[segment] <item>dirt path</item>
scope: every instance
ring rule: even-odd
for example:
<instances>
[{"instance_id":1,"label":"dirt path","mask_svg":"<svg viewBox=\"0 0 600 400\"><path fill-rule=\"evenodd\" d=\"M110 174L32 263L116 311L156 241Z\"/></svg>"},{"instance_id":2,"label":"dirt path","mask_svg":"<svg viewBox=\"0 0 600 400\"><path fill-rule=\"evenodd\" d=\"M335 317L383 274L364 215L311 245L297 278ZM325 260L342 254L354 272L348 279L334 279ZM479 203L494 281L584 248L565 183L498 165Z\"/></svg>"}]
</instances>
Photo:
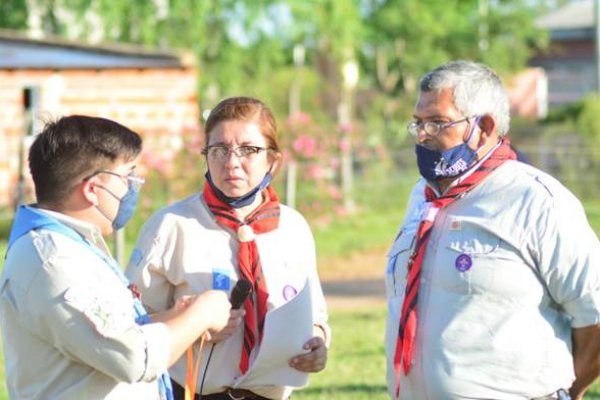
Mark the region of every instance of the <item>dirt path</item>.
<instances>
[{"instance_id":1,"label":"dirt path","mask_svg":"<svg viewBox=\"0 0 600 400\"><path fill-rule=\"evenodd\" d=\"M329 308L354 308L381 305L385 304L385 295L384 274L386 259L386 249L375 249L370 251L354 255L341 259L323 259L319 261L322 286L326 299Z\"/></svg>"}]
</instances>

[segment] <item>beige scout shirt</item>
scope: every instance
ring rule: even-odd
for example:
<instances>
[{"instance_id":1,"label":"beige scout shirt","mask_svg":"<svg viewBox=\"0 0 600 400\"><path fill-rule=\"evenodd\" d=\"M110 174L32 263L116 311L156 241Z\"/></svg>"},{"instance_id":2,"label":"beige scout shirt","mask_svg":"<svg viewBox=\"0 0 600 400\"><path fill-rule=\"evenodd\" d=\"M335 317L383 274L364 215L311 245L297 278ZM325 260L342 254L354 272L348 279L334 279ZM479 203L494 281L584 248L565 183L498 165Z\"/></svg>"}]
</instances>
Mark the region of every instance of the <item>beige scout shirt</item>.
<instances>
[{"instance_id":1,"label":"beige scout shirt","mask_svg":"<svg viewBox=\"0 0 600 400\"><path fill-rule=\"evenodd\" d=\"M158 399L157 377L167 369L169 332L163 324L158 323L141 326L135 324L131 293L102 259L86 246L59 233L43 230L29 232L13 244L7 256L0 284L0 325L2 330L7 383L10 397L16 399ZM73 228L108 255L108 250L97 228L78 220L53 212L47 212L53 217Z\"/></svg>"},{"instance_id":2,"label":"beige scout shirt","mask_svg":"<svg viewBox=\"0 0 600 400\"><path fill-rule=\"evenodd\" d=\"M173 304L174 300L184 295L199 293L219 286L214 280L218 277L227 276L231 283L230 290L238 278L237 259L238 244L235 234L218 226L198 193L162 210L148 221L142 230L127 270L127 276L143 291L142 302L155 312L165 310ZM322 327L329 339L330 335L327 319L326 305L317 273L314 240L308 225L300 213L282 204L279 228L268 233L257 235L256 240L269 293L268 309L277 308L287 302L286 296L301 289L306 281L311 291L314 324ZM232 385L239 376L238 367L242 341L243 323L231 337L215 346L206 377L203 390L204 394L219 392ZM288 397L293 388L282 386L254 387L241 387L271 399L280 399ZM185 383L186 360L183 356L170 370L171 376L180 384ZM210 346L205 346L200 371L204 371ZM201 381L199 377L197 391ZM251 358L257 354L253 351Z\"/></svg>"}]
</instances>

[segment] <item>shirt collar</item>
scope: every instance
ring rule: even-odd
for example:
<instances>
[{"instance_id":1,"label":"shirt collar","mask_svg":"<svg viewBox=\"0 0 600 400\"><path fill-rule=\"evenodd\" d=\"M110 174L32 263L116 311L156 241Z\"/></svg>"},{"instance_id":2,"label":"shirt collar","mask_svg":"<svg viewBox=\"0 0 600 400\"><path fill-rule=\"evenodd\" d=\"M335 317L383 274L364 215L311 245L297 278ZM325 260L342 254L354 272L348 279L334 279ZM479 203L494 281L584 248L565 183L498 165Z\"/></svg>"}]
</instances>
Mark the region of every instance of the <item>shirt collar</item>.
<instances>
[{"instance_id":1,"label":"shirt collar","mask_svg":"<svg viewBox=\"0 0 600 400\"><path fill-rule=\"evenodd\" d=\"M111 255L110 251L101 233L99 228L95 225L85 221L66 215L62 213L40 208L36 208L40 212L45 213L67 226L73 229L85 238L90 243L98 248L108 255Z\"/></svg>"}]
</instances>

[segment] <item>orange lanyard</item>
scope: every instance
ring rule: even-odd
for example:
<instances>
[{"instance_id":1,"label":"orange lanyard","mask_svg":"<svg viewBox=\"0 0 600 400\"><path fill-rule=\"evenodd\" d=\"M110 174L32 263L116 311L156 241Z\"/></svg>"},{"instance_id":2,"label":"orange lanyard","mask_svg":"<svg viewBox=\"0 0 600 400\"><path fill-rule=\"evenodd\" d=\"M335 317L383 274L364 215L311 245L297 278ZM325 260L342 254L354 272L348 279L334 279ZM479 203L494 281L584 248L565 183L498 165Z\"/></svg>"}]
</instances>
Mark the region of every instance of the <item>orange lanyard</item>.
<instances>
[{"instance_id":1,"label":"orange lanyard","mask_svg":"<svg viewBox=\"0 0 600 400\"><path fill-rule=\"evenodd\" d=\"M185 388L185 400L194 400L194 397L196 389L197 381L199 374L199 368L201 359L202 351L204 344L205 338L205 334L201 338L200 345L198 351L199 354L194 364L194 360L193 349L194 343L188 348L186 353L187 363L186 375Z\"/></svg>"}]
</instances>

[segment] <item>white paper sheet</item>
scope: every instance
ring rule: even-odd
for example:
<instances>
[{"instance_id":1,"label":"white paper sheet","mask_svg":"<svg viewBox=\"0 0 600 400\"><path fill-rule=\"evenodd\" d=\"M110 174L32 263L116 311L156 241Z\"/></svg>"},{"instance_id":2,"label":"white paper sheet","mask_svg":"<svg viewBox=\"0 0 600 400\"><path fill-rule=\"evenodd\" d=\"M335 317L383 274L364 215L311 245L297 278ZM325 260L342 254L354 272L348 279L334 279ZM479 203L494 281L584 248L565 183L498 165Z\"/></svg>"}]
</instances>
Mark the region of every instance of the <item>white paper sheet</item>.
<instances>
[{"instance_id":1,"label":"white paper sheet","mask_svg":"<svg viewBox=\"0 0 600 400\"><path fill-rule=\"evenodd\" d=\"M235 383L233 387L238 387L243 383L245 387L270 385L300 387L305 386L308 381L308 374L289 367L288 360L292 357L307 351L301 347L313 336L312 309L310 291L306 283L303 289L291 300L282 306L267 313L264 330L262 343L256 358L245 375L241 376Z\"/></svg>"}]
</instances>

